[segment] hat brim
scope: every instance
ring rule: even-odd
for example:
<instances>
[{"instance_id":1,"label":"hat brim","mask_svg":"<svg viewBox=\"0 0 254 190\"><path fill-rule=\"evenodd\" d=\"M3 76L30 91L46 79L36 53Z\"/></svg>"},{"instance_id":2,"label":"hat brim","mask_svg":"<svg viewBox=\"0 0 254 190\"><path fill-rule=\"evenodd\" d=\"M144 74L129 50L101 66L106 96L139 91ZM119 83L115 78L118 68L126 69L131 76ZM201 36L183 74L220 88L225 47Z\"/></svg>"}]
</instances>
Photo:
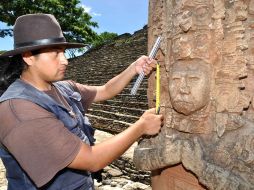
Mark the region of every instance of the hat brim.
<instances>
[{"instance_id":1,"label":"hat brim","mask_svg":"<svg viewBox=\"0 0 254 190\"><path fill-rule=\"evenodd\" d=\"M75 48L79 48L87 46L86 44L80 43L73 43L65 42L62 42L58 43L52 43L43 45L29 46L28 46L17 48L13 50L7 51L1 54L0 53L0 57L14 56L15 55L21 54L25 52L41 49L50 47L59 46L65 46L67 50L68 49Z\"/></svg>"}]
</instances>

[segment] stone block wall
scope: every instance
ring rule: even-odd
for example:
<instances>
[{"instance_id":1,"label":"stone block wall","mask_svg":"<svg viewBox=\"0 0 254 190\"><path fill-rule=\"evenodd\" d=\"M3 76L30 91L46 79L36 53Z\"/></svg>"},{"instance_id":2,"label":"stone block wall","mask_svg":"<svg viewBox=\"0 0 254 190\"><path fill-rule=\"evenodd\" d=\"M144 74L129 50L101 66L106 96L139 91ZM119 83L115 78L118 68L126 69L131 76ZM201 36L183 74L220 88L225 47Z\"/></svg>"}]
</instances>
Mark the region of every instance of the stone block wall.
<instances>
[{"instance_id":1,"label":"stone block wall","mask_svg":"<svg viewBox=\"0 0 254 190\"><path fill-rule=\"evenodd\" d=\"M66 79L71 79L82 84L95 85L102 85L129 66L135 60L142 55L147 55L147 29L145 26L142 30L136 31L133 35L129 34L124 34L119 36L112 42L107 43L99 47L90 50L83 55L73 59L70 59ZM128 86L118 95L113 99L97 103L93 103L91 107L88 111L87 115L94 128L113 134L117 134L127 128L132 123L136 121L148 107L147 96L147 78L145 77L141 84L136 96L130 95L130 92L136 79L135 77ZM146 172L139 170L137 170L133 163L132 158L123 156L111 163L111 167L116 168L122 172L124 176L128 177L130 180L150 184L150 172Z\"/></svg>"},{"instance_id":2,"label":"stone block wall","mask_svg":"<svg viewBox=\"0 0 254 190\"><path fill-rule=\"evenodd\" d=\"M118 36L114 42L110 42L91 50L79 57L69 60L69 66L66 79L71 79L83 84L94 85L102 85L122 71L129 65L139 57L147 54L147 29L146 27L134 33L133 35L129 34L125 34ZM114 98L110 100L98 103L94 103L87 114L94 127L98 129L112 133L117 133L122 131L137 120L148 107L147 100L147 78L144 79L140 87L136 96L131 96L130 92L133 85L136 80L136 77L122 92Z\"/></svg>"}]
</instances>

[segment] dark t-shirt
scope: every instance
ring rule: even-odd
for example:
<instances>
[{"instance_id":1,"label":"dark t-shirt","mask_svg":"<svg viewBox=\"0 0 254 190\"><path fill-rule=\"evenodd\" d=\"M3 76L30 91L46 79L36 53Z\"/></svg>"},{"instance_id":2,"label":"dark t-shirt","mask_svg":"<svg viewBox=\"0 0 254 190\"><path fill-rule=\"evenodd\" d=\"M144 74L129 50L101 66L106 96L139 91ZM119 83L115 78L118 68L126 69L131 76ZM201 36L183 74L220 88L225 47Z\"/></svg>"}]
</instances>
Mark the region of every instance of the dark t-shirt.
<instances>
[{"instance_id":1,"label":"dark t-shirt","mask_svg":"<svg viewBox=\"0 0 254 190\"><path fill-rule=\"evenodd\" d=\"M0 104L0 141L11 153L19 163L24 170L29 174L30 178L34 181L37 186L42 186L51 180L57 172L68 166L73 160L79 152L82 142L79 138L70 132L68 130L61 121L56 118L54 114L35 104L29 101L21 99L11 99ZM84 85L68 81L79 91L82 97L82 103L85 109L89 107L94 99L96 92L94 89ZM52 90L45 92L60 103L66 105L66 102L56 88L53 87Z\"/></svg>"}]
</instances>

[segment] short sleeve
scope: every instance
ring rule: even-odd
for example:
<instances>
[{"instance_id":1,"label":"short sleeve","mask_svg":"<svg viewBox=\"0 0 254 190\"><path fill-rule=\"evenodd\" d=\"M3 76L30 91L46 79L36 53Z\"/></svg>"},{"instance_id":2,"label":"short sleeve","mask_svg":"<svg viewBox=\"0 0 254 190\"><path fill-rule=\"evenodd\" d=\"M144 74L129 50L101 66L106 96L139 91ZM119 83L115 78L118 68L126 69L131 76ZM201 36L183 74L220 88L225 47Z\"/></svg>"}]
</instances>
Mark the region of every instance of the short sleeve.
<instances>
[{"instance_id":1,"label":"short sleeve","mask_svg":"<svg viewBox=\"0 0 254 190\"><path fill-rule=\"evenodd\" d=\"M74 160L80 149L82 143L80 139L66 129L61 121L57 119L54 115L34 103L24 100L15 99L6 101L0 105L0 123L2 123L0 129L1 137L1 141L3 144L10 152L35 183L39 187L46 184L48 182L54 177L56 173L69 165ZM5 108L6 117L5 119L2 115L3 108ZM13 120L8 123L7 120Z\"/></svg>"},{"instance_id":2,"label":"short sleeve","mask_svg":"<svg viewBox=\"0 0 254 190\"><path fill-rule=\"evenodd\" d=\"M81 95L82 99L81 102L85 110L86 110L90 107L93 102L97 92L95 87L94 86L90 86L78 83L76 83L73 81L69 81L72 86L78 90Z\"/></svg>"}]
</instances>

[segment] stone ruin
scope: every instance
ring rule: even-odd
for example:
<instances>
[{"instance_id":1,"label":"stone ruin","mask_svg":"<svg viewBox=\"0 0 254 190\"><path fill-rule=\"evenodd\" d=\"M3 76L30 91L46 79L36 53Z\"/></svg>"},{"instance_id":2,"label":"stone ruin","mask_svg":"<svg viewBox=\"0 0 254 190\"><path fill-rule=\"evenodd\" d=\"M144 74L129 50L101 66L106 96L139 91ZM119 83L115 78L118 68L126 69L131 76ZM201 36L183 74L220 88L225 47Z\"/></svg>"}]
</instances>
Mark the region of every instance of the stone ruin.
<instances>
[{"instance_id":1,"label":"stone ruin","mask_svg":"<svg viewBox=\"0 0 254 190\"><path fill-rule=\"evenodd\" d=\"M112 41L104 44L101 46L91 49L83 55L69 60L68 69L66 75L66 79L71 79L83 84L96 85L100 85L104 84L126 68L139 57L147 54L147 25L144 28L137 31L132 35L127 33L121 35ZM143 112L148 109L147 94L147 77L145 77L138 91L136 96L132 96L130 93L136 79L135 77L127 87L118 95L112 99L103 102L93 103L91 107L86 114L95 129L113 134L117 134L130 126L129 125L139 119ZM132 156L123 155L118 159L114 161L110 166L121 171L124 177L136 182L140 182L146 184L150 184L150 172L138 170L133 163Z\"/></svg>"},{"instance_id":2,"label":"stone ruin","mask_svg":"<svg viewBox=\"0 0 254 190\"><path fill-rule=\"evenodd\" d=\"M132 34L126 33L118 36L117 38L98 47L91 49L83 55L69 60L68 69L66 75L66 79L71 79L80 83L92 85L102 85L117 74L121 72L140 56L147 54L147 26L145 26ZM137 120L148 107L147 96L147 78L144 79L136 96L132 96L130 93L132 87L137 78L134 78L129 85L125 88L123 92L112 99L103 102L93 103L91 107L86 114L88 115L90 121L94 127L100 131L108 132L111 134L116 134L126 129L129 125ZM150 172L138 170L133 163L132 156L128 155L123 155L111 164L109 168L113 168L111 172L106 168L103 173L103 183L115 178L123 178L128 179L134 182L140 182L149 185L150 183ZM5 189L7 182L5 176L5 170L0 159L0 190L1 188ZM0 74L9 62L9 59L0 58ZM2 90L0 87L0 93Z\"/></svg>"},{"instance_id":3,"label":"stone ruin","mask_svg":"<svg viewBox=\"0 0 254 190\"><path fill-rule=\"evenodd\" d=\"M162 43L156 58L161 66L161 111L165 119L164 125L160 133L152 138L144 137L140 142L134 153L134 162L139 169L153 171L152 178L152 185L154 190L179 189L205 189L246 190L254 189L254 107L253 103L254 93L254 0L149 0L148 49L150 49L158 36L162 36ZM149 77L148 88L149 107L155 107L155 72ZM178 178L179 171L182 176Z\"/></svg>"},{"instance_id":4,"label":"stone ruin","mask_svg":"<svg viewBox=\"0 0 254 190\"><path fill-rule=\"evenodd\" d=\"M142 55L147 54L147 28L146 26L142 29L137 31L132 35L128 33L122 34L112 41L91 49L83 55L69 60L70 63L66 74L66 79L71 79L83 84L94 85L102 85L125 69L135 60ZM115 134L120 132L129 127L129 125L137 120L148 107L147 96L147 78L145 78L136 96L132 96L130 93L132 87L136 79L133 79L129 85L125 87L123 91L112 99L97 103L93 103L91 107L86 114L89 118L95 128L101 130Z\"/></svg>"}]
</instances>

